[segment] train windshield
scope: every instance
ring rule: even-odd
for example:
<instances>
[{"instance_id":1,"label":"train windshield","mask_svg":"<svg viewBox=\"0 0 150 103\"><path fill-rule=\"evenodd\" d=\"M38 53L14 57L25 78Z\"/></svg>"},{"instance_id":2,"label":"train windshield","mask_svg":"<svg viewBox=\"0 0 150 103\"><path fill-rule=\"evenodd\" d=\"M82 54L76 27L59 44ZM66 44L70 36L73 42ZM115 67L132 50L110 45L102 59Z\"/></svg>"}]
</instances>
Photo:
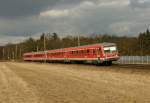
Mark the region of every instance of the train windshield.
<instances>
[{"instance_id":1,"label":"train windshield","mask_svg":"<svg viewBox=\"0 0 150 103\"><path fill-rule=\"evenodd\" d=\"M104 52L107 53L112 53L117 51L117 50L116 46L112 46L108 47L104 47Z\"/></svg>"}]
</instances>

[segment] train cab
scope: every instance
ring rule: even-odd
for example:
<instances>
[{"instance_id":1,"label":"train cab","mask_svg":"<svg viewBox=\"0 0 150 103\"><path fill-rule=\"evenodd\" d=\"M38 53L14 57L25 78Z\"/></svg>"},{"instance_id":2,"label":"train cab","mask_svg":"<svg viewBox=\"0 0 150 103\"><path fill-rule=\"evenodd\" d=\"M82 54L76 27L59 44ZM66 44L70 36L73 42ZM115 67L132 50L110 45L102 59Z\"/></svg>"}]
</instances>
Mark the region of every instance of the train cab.
<instances>
[{"instance_id":1,"label":"train cab","mask_svg":"<svg viewBox=\"0 0 150 103\"><path fill-rule=\"evenodd\" d=\"M115 43L104 43L102 44L103 46L104 60L104 62L107 62L112 63L112 61L117 61L119 58L117 47Z\"/></svg>"}]
</instances>

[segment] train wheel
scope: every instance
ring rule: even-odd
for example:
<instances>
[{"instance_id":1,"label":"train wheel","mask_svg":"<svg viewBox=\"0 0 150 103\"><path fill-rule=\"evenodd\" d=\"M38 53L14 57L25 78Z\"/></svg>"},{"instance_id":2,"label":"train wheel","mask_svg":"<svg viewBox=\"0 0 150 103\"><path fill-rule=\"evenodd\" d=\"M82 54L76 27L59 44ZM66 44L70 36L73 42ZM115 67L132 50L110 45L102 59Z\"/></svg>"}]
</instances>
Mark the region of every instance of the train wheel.
<instances>
[{"instance_id":1,"label":"train wheel","mask_svg":"<svg viewBox=\"0 0 150 103\"><path fill-rule=\"evenodd\" d=\"M112 64L112 61L108 61L107 64L109 66L113 65Z\"/></svg>"},{"instance_id":2,"label":"train wheel","mask_svg":"<svg viewBox=\"0 0 150 103\"><path fill-rule=\"evenodd\" d=\"M113 65L112 64L112 61L106 61L105 60L104 65L109 66Z\"/></svg>"},{"instance_id":3,"label":"train wheel","mask_svg":"<svg viewBox=\"0 0 150 103\"><path fill-rule=\"evenodd\" d=\"M97 65L99 64L98 61L94 60L93 62L92 60L92 64Z\"/></svg>"},{"instance_id":4,"label":"train wheel","mask_svg":"<svg viewBox=\"0 0 150 103\"><path fill-rule=\"evenodd\" d=\"M77 64L77 62L75 61L71 61L71 64Z\"/></svg>"}]
</instances>

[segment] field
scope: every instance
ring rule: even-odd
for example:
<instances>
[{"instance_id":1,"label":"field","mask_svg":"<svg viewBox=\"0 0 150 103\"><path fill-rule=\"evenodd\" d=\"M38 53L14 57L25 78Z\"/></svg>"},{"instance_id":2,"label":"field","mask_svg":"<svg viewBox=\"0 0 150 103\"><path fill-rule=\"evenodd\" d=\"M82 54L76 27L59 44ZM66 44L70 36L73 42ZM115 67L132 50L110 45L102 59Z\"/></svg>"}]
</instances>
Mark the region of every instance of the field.
<instances>
[{"instance_id":1,"label":"field","mask_svg":"<svg viewBox=\"0 0 150 103\"><path fill-rule=\"evenodd\" d=\"M150 103L150 65L114 65L109 67L105 66L84 65L70 64L51 64L29 63L25 63L5 62L1 62L0 65L0 103Z\"/></svg>"}]
</instances>

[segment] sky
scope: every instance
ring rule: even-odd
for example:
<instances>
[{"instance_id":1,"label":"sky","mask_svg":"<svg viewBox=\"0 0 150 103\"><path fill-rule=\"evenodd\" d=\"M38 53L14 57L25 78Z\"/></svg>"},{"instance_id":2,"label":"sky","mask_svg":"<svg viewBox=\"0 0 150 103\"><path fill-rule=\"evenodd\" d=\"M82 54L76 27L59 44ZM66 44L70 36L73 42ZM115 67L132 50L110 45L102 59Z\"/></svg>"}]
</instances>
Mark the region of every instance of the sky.
<instances>
[{"instance_id":1,"label":"sky","mask_svg":"<svg viewBox=\"0 0 150 103\"><path fill-rule=\"evenodd\" d=\"M126 35L129 36L138 36L138 33L144 31L149 28L150 22L150 0L0 0L0 45L10 42L19 42L30 36L34 37L38 37L43 32L47 33L48 32L52 33L55 32L61 35L59 36L73 34L71 35L84 34L101 33L99 34L109 33L120 36Z\"/></svg>"}]
</instances>

